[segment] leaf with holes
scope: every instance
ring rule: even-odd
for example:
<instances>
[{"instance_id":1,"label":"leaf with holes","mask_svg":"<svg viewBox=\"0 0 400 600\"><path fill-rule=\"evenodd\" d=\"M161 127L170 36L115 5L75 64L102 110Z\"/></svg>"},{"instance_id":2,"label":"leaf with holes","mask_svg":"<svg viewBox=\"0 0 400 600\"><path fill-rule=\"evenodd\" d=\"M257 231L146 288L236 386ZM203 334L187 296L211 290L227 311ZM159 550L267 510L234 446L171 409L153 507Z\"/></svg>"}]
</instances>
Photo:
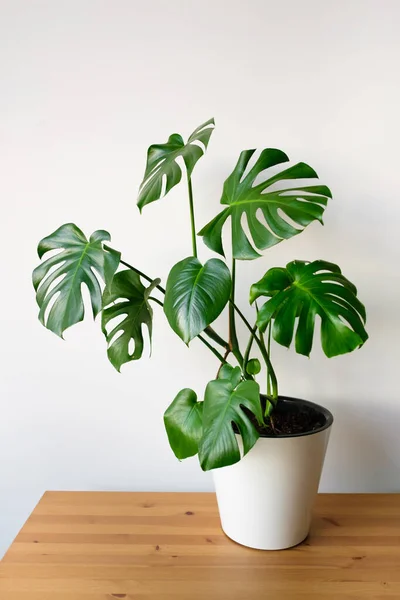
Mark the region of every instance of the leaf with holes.
<instances>
[{"instance_id":1,"label":"leaf with holes","mask_svg":"<svg viewBox=\"0 0 400 600\"><path fill-rule=\"evenodd\" d=\"M203 413L203 435L199 445L199 457L201 466L204 471L234 464L240 460L240 451L232 424L233 422L239 431L243 442L244 456L253 447L259 436L257 431L248 414L243 409L245 408L252 412L260 425L263 421L258 384L254 381L243 381L236 386L234 381L230 379L218 379L208 383L205 394Z\"/></svg>"},{"instance_id":2,"label":"leaf with holes","mask_svg":"<svg viewBox=\"0 0 400 600\"><path fill-rule=\"evenodd\" d=\"M189 257L179 262L172 268L167 280L164 310L171 327L179 336L187 344L200 333L218 317L228 302L231 290L231 277L228 267L219 259L211 259L203 266L197 258Z\"/></svg>"},{"instance_id":3,"label":"leaf with holes","mask_svg":"<svg viewBox=\"0 0 400 600\"><path fill-rule=\"evenodd\" d=\"M309 224L316 219L322 223L323 213L328 200L332 196L329 188L323 185L293 185L288 188L285 184L278 189L271 189L274 184L291 180L317 178L316 172L305 163L300 163L283 170L259 183L255 183L256 178L265 175L266 169L289 161L285 153L276 149L264 149L253 167L245 174L246 169L255 150L246 150L241 153L237 165L224 184L221 204L229 205L200 231L206 245L213 250L223 255L222 230L227 219L231 216L233 257L237 259L253 259L261 256L256 249L263 250L300 233ZM243 226L242 220L245 215L252 244ZM296 227L291 224L289 220L295 223Z\"/></svg>"},{"instance_id":4,"label":"leaf with holes","mask_svg":"<svg viewBox=\"0 0 400 600\"><path fill-rule=\"evenodd\" d=\"M195 392L189 388L185 388L180 391L165 412L164 417L164 422L170 445L176 457L180 460L193 456L198 453L198 445L202 435L202 420L203 402L197 402L197 396Z\"/></svg>"},{"instance_id":5,"label":"leaf with holes","mask_svg":"<svg viewBox=\"0 0 400 600\"><path fill-rule=\"evenodd\" d=\"M164 196L181 181L182 173L181 168L177 162L178 157L182 157L187 170L189 179L197 162L202 157L208 145L210 137L214 128L214 119L210 119L196 129L185 143L181 135L175 133L170 136L167 143L151 145L148 150L146 167L144 177L140 187L137 203L140 210L146 205L159 199ZM165 180L165 192L163 188L163 180Z\"/></svg>"},{"instance_id":6,"label":"leaf with holes","mask_svg":"<svg viewBox=\"0 0 400 600\"><path fill-rule=\"evenodd\" d=\"M357 291L354 285L344 277L337 265L320 260L312 262L294 261L286 265L286 268L271 268L260 281L251 287L250 296L251 303L261 296L271 297L258 312L257 325L263 332L272 319L273 321L272 335L277 342L284 346L289 347L295 334L295 348L298 353L309 356L312 348L316 315L321 318L321 342L324 353L329 357L347 353L363 345L368 338L364 325L366 320L365 307L357 297ZM298 322L296 329L296 318Z\"/></svg>"},{"instance_id":7,"label":"leaf with holes","mask_svg":"<svg viewBox=\"0 0 400 600\"><path fill-rule=\"evenodd\" d=\"M102 329L108 343L108 357L113 366L119 371L122 365L133 360L141 359L143 353L144 341L142 330L142 326L147 326L151 344L153 311L149 303L149 297L154 288L160 283L160 279L156 279L146 289L141 282L139 275L131 270L125 270L117 273L114 277L111 285L106 287L103 297ZM133 352L129 348L131 341L134 345ZM122 320L114 321L121 316L125 316Z\"/></svg>"},{"instance_id":8,"label":"leaf with holes","mask_svg":"<svg viewBox=\"0 0 400 600\"><path fill-rule=\"evenodd\" d=\"M101 242L111 240L108 232L101 230L94 232L88 240L84 234L76 225L69 223L62 226L49 236L41 240L38 246L38 254L40 259L48 252L52 250L60 250L60 252L41 263L33 272L33 284L36 291L36 299L39 306L39 319L44 326L61 337L64 331L69 327L83 320L84 316L84 305L81 288L84 283L89 291L93 315L95 318L102 306L102 294L99 278L107 284L110 283L119 264L120 254L112 249L105 250Z\"/></svg>"}]
</instances>

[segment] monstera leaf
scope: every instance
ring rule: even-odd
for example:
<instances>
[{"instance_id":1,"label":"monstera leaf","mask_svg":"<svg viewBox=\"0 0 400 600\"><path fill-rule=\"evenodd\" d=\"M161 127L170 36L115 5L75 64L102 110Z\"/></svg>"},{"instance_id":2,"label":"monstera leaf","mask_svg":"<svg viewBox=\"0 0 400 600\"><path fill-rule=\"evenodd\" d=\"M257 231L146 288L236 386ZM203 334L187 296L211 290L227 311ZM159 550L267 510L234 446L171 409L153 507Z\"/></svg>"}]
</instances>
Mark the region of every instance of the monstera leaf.
<instances>
[{"instance_id":1,"label":"monstera leaf","mask_svg":"<svg viewBox=\"0 0 400 600\"><path fill-rule=\"evenodd\" d=\"M186 167L189 178L197 162L202 156L207 146L214 127L214 118L210 120L198 127L190 136L186 144L181 136L175 133L170 136L167 143L163 144L154 144L149 147L147 155L147 162L143 180L141 184L137 203L140 210L146 205L159 199L166 194L176 185L181 181L182 173L181 168L177 162L178 157L182 157ZM163 190L164 184L165 180L165 191Z\"/></svg>"},{"instance_id":2,"label":"monstera leaf","mask_svg":"<svg viewBox=\"0 0 400 600\"><path fill-rule=\"evenodd\" d=\"M304 163L299 163L282 171L260 183L255 183L256 178L265 174L265 170L290 160L284 152L274 149L264 149L254 165L244 177L245 170L255 150L246 150L241 153L236 167L224 184L221 204L229 205L200 231L199 235L203 236L206 246L223 255L222 229L229 216L232 221L232 242L234 259L253 259L261 256L252 245L243 227L242 218L246 216L248 229L254 246L258 249L263 250L299 233L310 223L315 220L322 222L322 217L327 201L332 196L329 188L323 185L313 185L309 186L293 185L289 188L285 186L271 190L273 184L287 180L317 178L316 172L309 166ZM293 226L289 220L295 223L297 227ZM266 225L261 219L265 219Z\"/></svg>"},{"instance_id":3,"label":"monstera leaf","mask_svg":"<svg viewBox=\"0 0 400 600\"><path fill-rule=\"evenodd\" d=\"M364 325L366 318L365 308L357 297L357 291L354 285L342 275L340 268L334 264L320 260L312 262L294 261L286 265L286 268L271 268L260 281L251 287L250 302L254 302L260 296L271 297L258 312L257 325L263 332L273 318L272 335L277 342L289 348L293 338L297 317L298 321L295 336L295 348L298 353L309 356L312 348L315 321L317 314L321 319L321 341L323 350L327 357L331 357L349 352L362 345L368 338Z\"/></svg>"},{"instance_id":4,"label":"monstera leaf","mask_svg":"<svg viewBox=\"0 0 400 600\"><path fill-rule=\"evenodd\" d=\"M151 344L153 312L148 300L153 289L160 283L160 279L154 280L146 289L141 282L138 274L131 270L125 270L117 273L114 277L110 286L106 287L103 297L103 303L104 309L102 315L102 328L108 343L108 357L113 366L119 371L122 365L130 361L140 359L143 353L144 343L142 328L143 324L147 327ZM132 340L134 344L134 350L129 349ZM124 315L123 320L113 321ZM112 329L106 330L110 324Z\"/></svg>"},{"instance_id":5,"label":"monstera leaf","mask_svg":"<svg viewBox=\"0 0 400 600\"><path fill-rule=\"evenodd\" d=\"M208 383L205 394L203 413L203 435L199 445L199 458L202 469L207 470L232 465L240 460L240 452L232 424L235 423L241 435L243 442L244 455L253 447L259 436L255 427L248 416L244 411L243 406L253 413L260 425L263 421L258 384L254 381L243 381L239 383L232 381L232 376L228 379L218 379Z\"/></svg>"},{"instance_id":6,"label":"monstera leaf","mask_svg":"<svg viewBox=\"0 0 400 600\"><path fill-rule=\"evenodd\" d=\"M63 225L49 236L41 240L38 247L39 259L50 250L61 250L43 262L33 271L33 284L36 291L36 299L40 308L39 319L43 325L61 337L64 331L69 327L83 320L84 316L84 305L81 289L82 284L86 285L89 291L93 315L95 318L102 307L102 293L98 277L107 284L111 283L114 274L119 264L120 254L113 250L104 248L102 242L111 240L108 232L101 230L94 232L88 240L80 229L72 223Z\"/></svg>"},{"instance_id":7,"label":"monstera leaf","mask_svg":"<svg viewBox=\"0 0 400 600\"><path fill-rule=\"evenodd\" d=\"M240 367L234 367L228 363L224 363L221 367L218 374L218 379L225 379L229 380L234 388L238 385L242 378L242 373Z\"/></svg>"},{"instance_id":8,"label":"monstera leaf","mask_svg":"<svg viewBox=\"0 0 400 600\"><path fill-rule=\"evenodd\" d=\"M197 397L195 392L189 388L185 388L179 392L164 414L164 422L171 448L178 459L181 460L194 455L198 453L198 445L202 435L202 422L203 402L197 402Z\"/></svg>"},{"instance_id":9,"label":"monstera leaf","mask_svg":"<svg viewBox=\"0 0 400 600\"><path fill-rule=\"evenodd\" d=\"M216 319L228 302L231 290L231 277L228 267L219 259L211 259L203 266L197 258L189 257L176 264L172 269L167 280L164 310L171 327L180 337L187 344Z\"/></svg>"}]
</instances>

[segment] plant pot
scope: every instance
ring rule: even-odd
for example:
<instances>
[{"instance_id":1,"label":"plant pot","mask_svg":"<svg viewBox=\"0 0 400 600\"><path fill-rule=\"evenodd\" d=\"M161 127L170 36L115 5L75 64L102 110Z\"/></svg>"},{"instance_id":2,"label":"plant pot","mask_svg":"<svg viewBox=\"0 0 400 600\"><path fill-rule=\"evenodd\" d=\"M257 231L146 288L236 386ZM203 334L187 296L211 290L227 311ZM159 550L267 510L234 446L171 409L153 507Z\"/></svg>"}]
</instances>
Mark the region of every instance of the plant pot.
<instances>
[{"instance_id":1,"label":"plant pot","mask_svg":"<svg viewBox=\"0 0 400 600\"><path fill-rule=\"evenodd\" d=\"M306 433L292 435L266 436L260 437L254 446L242 460L234 465L214 470L213 474L222 527L227 536L242 545L262 550L275 550L287 548L297 545L305 539L309 532L312 508L317 492L333 419L331 412L316 404L295 398L279 397L291 409L310 408L320 412L322 427ZM242 450L241 437L237 435L239 445Z\"/></svg>"}]
</instances>

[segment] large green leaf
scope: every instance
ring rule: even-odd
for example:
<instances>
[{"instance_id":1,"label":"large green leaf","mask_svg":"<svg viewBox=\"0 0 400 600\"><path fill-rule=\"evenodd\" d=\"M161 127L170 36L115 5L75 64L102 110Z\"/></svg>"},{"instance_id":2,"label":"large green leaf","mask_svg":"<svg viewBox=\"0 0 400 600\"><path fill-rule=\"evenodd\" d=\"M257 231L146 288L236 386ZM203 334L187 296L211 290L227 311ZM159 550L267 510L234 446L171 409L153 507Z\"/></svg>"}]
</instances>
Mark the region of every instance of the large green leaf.
<instances>
[{"instance_id":1,"label":"large green leaf","mask_svg":"<svg viewBox=\"0 0 400 600\"><path fill-rule=\"evenodd\" d=\"M240 460L240 449L231 423L235 423L242 437L244 455L253 447L259 436L255 427L248 416L244 411L243 406L253 413L260 425L263 421L258 384L254 381L243 381L235 387L235 382L231 379L218 379L208 383L205 394L203 413L203 435L199 445L199 457L202 470L209 470L234 464Z\"/></svg>"},{"instance_id":2,"label":"large green leaf","mask_svg":"<svg viewBox=\"0 0 400 600\"><path fill-rule=\"evenodd\" d=\"M260 296L271 297L258 312L257 325L263 332L273 318L272 335L277 342L286 347L290 346L296 327L295 340L295 348L298 353L309 356L312 347L316 315L321 318L321 345L326 356L331 357L349 352L362 345L369 338L364 327L366 319L365 307L357 297L357 291L354 285L342 275L340 268L336 265L322 260L312 262L294 261L286 265L286 268L271 268L260 281L251 287L250 302L254 302Z\"/></svg>"},{"instance_id":3,"label":"large green leaf","mask_svg":"<svg viewBox=\"0 0 400 600\"><path fill-rule=\"evenodd\" d=\"M197 402L197 397L195 392L189 388L185 388L180 391L175 398L164 414L164 422L171 448L178 459L181 460L194 455L198 453L198 445L202 435L202 422L203 402Z\"/></svg>"},{"instance_id":4,"label":"large green leaf","mask_svg":"<svg viewBox=\"0 0 400 600\"><path fill-rule=\"evenodd\" d=\"M117 273L114 277L111 284L104 289L103 300L102 329L108 343L108 357L113 366L119 371L122 365L130 361L140 359L143 353L144 343L142 326L147 326L151 345L153 311L148 300L153 289L160 283L160 279L156 279L146 289L141 282L139 275L135 272L129 269ZM132 340L135 347L131 351L129 346ZM120 316L124 316L123 320L119 320ZM107 334L109 324L111 326Z\"/></svg>"},{"instance_id":5,"label":"large green leaf","mask_svg":"<svg viewBox=\"0 0 400 600\"><path fill-rule=\"evenodd\" d=\"M108 232L101 230L94 232L88 241L83 232L75 225L70 223L63 225L49 236L41 240L38 246L38 254L40 259L50 250L61 250L43 262L33 271L33 284L36 291L36 299L40 308L39 318L43 325L61 337L64 331L69 327L83 320L84 316L84 305L81 288L82 284L86 285L89 291L93 315L95 318L102 307L102 294L99 277L107 284L111 283L114 274L119 264L120 254L112 249L105 250L101 242L111 240Z\"/></svg>"},{"instance_id":6,"label":"large green leaf","mask_svg":"<svg viewBox=\"0 0 400 600\"><path fill-rule=\"evenodd\" d=\"M229 270L223 261L219 259L211 259L203 266L197 258L189 257L179 262L172 268L167 281L164 307L164 311L171 327L182 339L187 344L216 319L228 302L231 290L231 278Z\"/></svg>"},{"instance_id":7,"label":"large green leaf","mask_svg":"<svg viewBox=\"0 0 400 600\"><path fill-rule=\"evenodd\" d=\"M147 155L147 162L143 180L141 184L137 203L140 210L146 205L159 199L165 195L176 185L181 181L182 173L181 168L177 162L178 157L182 157L186 167L188 175L190 178L194 167L203 154L208 145L210 137L214 128L214 119L210 119L195 130L190 136L186 144L181 136L175 133L170 136L167 143L163 144L154 144L149 147Z\"/></svg>"},{"instance_id":8,"label":"large green leaf","mask_svg":"<svg viewBox=\"0 0 400 600\"><path fill-rule=\"evenodd\" d=\"M323 185L293 185L289 188L285 185L279 189L270 189L273 184L287 180L317 178L316 172L305 163L299 163L267 178L266 180L256 184L255 179L265 175L265 170L289 160L285 153L276 149L264 149L253 167L244 175L249 162L256 150L246 150L241 153L236 167L224 184L221 204L229 205L200 231L199 235L203 236L206 246L223 255L222 230L227 219L231 216L233 256L237 259L253 259L261 256L251 243L241 221L245 215L251 240L257 249L263 250L299 233L310 223L315 220L322 222L322 217L328 198L332 197L329 188ZM262 221L264 217L266 224ZM296 223L296 227L291 222Z\"/></svg>"}]
</instances>

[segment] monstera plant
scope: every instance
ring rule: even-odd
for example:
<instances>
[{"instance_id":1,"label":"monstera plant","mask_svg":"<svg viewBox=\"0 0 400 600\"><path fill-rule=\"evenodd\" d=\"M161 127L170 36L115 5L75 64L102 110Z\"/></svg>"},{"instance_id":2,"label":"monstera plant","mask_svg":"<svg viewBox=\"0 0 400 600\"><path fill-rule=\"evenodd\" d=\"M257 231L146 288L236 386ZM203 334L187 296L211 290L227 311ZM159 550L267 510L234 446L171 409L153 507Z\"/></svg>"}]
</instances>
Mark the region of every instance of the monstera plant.
<instances>
[{"instance_id":1,"label":"monstera plant","mask_svg":"<svg viewBox=\"0 0 400 600\"><path fill-rule=\"evenodd\" d=\"M201 400L192 389L181 389L166 411L164 419L170 444L176 456L181 459L198 454L202 469L207 470L234 464L255 445L262 428L273 422L279 401L277 377L271 362L271 346L273 341L288 348L293 342L297 353L309 356L313 345L315 324L318 320L322 349L328 358L347 353L363 345L367 338L365 327L365 308L358 298L356 288L343 274L336 264L320 260L310 262L295 260L284 266L271 268L249 289L249 301L254 310L253 322L249 322L235 301L236 261L258 259L263 251L302 232L313 220L322 223L324 211L332 195L329 188L319 182L316 172L304 162L290 165L288 156L281 150L266 148L256 158L254 149L242 151L235 167L224 183L221 198L222 210L196 234L192 181L193 170L205 152L214 129L214 120L210 119L194 131L186 141L178 134L172 134L166 143L151 145L148 150L146 167L137 202L141 212L147 204L161 200L184 178L188 193L192 247L191 253L171 268L165 287L161 286L161 279L140 272L140 256L136 257L133 266L122 259L120 252L109 246L110 236L105 230L95 231L89 238L74 224L64 224L38 244L38 255L42 261L32 274L40 320L45 327L62 337L64 330L84 319L85 310L82 294L82 283L88 288L93 316L100 314L110 362L119 372L123 364L142 358L145 336L151 340L153 310L162 308L172 330L188 345L196 337L215 355L219 365L217 378L209 382ZM228 315L229 335L226 340L211 326L226 307ZM221 256L201 263L197 251L197 235L213 251ZM242 320L248 331L248 341L242 347L236 332L236 319ZM230 232L232 255L229 267L226 262L223 235L224 227ZM259 357L264 361L266 374L261 391L257 378L263 369ZM238 448L238 433L242 439L242 449Z\"/></svg>"}]
</instances>

